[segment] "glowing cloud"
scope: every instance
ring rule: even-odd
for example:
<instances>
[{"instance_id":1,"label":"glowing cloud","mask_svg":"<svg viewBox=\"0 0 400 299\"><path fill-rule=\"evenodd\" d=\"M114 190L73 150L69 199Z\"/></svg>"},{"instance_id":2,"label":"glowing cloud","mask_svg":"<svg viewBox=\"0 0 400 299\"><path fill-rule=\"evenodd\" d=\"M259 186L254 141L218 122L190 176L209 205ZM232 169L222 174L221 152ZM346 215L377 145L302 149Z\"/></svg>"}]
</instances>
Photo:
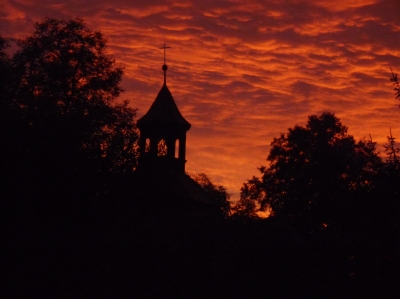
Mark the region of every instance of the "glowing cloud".
<instances>
[{"instance_id":1,"label":"glowing cloud","mask_svg":"<svg viewBox=\"0 0 400 299\"><path fill-rule=\"evenodd\" d=\"M257 173L256 167L265 164L271 139L296 124L305 125L308 115L329 111L335 112L357 139L370 134L382 146L391 127L394 136L400 138L399 111L389 80L391 67L400 73L400 46L399 41L400 25L400 3L395 0L381 1L377 0L259 1L161 1L157 0L141 1L116 0L111 3L104 0L78 1L74 0L33 2L26 0L13 0L0 3L0 32L3 36L23 38L33 31L33 23L48 17L62 18L79 17L85 20L89 28L101 31L108 40L109 52L126 69L123 84L126 91L122 98L131 98L131 106L139 108L139 117L145 113L158 93L163 80L161 68L163 57L159 47L165 42L172 48L167 52L168 74L168 85L183 115L193 125L188 134L187 169L192 172L206 172L216 183L225 185L236 199L243 181Z\"/></svg>"}]
</instances>

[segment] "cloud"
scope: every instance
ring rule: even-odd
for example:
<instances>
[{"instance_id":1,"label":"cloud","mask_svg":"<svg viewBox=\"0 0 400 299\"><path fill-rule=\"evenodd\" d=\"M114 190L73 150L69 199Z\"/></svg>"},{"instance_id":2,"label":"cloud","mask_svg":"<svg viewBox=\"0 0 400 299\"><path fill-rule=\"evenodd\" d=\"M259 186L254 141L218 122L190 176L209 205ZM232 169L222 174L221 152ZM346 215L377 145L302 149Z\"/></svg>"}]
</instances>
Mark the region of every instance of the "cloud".
<instances>
[{"instance_id":1,"label":"cloud","mask_svg":"<svg viewBox=\"0 0 400 299\"><path fill-rule=\"evenodd\" d=\"M167 50L168 85L184 117L194 125L188 133L187 170L194 172L206 172L216 183L225 185L236 197L243 182L257 173L256 168L264 164L272 139L296 124L305 125L308 115L329 111L335 112L356 139L372 134L375 141L384 144L390 126L395 136L400 136L398 102L394 99L390 76L390 67L400 73L399 15L400 3L396 0L338 0L334 2L327 0L306 1L301 0L199 1L188 0L172 1L151 0L145 1L116 0L112 2L101 0L79 1L75 0L47 1L9 0L0 4L0 31L1 35L23 38L32 32L34 23L46 17L67 18L81 16L92 30L100 30L108 41L108 50L125 69L123 84L126 91L121 98L130 98L132 107L139 107L139 117L147 111L162 85L163 77L161 69L163 54L160 48L165 41L172 48Z\"/></svg>"}]
</instances>

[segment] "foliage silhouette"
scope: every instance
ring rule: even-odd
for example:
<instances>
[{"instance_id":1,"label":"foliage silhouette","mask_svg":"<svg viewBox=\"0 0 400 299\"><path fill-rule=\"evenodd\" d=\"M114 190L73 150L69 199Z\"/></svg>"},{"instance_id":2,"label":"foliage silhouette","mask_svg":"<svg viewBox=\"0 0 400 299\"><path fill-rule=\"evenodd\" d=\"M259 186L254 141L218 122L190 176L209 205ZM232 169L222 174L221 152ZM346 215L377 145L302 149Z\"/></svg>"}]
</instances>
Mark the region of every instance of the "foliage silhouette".
<instances>
[{"instance_id":1,"label":"foliage silhouette","mask_svg":"<svg viewBox=\"0 0 400 299\"><path fill-rule=\"evenodd\" d=\"M29 291L46 297L56 289L59 297L60 285L71 282L78 272L87 270L85 262L95 268L103 262L100 248L111 246L104 241L104 234L114 222L116 207L110 203L126 195L119 182L124 178L128 179L136 166L138 134L135 123L136 110L129 107L127 102L117 102L117 98L123 90L120 85L122 70L106 52L106 42L100 32L91 32L80 19L65 21L50 18L36 24L34 33L25 39L16 41L19 48L11 57L6 54L6 40L0 37L0 137L1 141L0 154L1 225L4 229L3 234L7 243L5 247L7 262L5 267L10 274L9 280L19 278L12 283L26 286L18 297L30 297ZM47 287L49 280L53 286Z\"/></svg>"},{"instance_id":2,"label":"foliage silhouette","mask_svg":"<svg viewBox=\"0 0 400 299\"><path fill-rule=\"evenodd\" d=\"M136 150L137 132L134 122L135 110L129 108L127 100L119 105L113 103L123 90L120 85L123 69L115 66L115 62L106 52L106 42L100 32L91 32L80 19L65 21L47 18L44 22L35 24L35 34L17 42L20 48L12 57L15 84L12 101L22 107L24 119L29 123L31 138L30 154L33 159L44 161L51 159L65 162L63 167L88 167L98 171L133 171L136 164Z\"/></svg>"},{"instance_id":3,"label":"foliage silhouette","mask_svg":"<svg viewBox=\"0 0 400 299\"><path fill-rule=\"evenodd\" d=\"M381 184L380 189L382 193L387 199L392 199L395 203L398 200L400 192L400 156L399 158L400 148L396 144L396 138L392 134L391 128L389 129L391 135L387 136L388 145L382 145L384 146L387 157L384 170L382 174ZM400 85L397 74L393 72L391 68L392 77L391 75L390 81L393 83L395 92L395 98L400 100ZM393 208L399 208L397 205Z\"/></svg>"},{"instance_id":4,"label":"foliage silhouette","mask_svg":"<svg viewBox=\"0 0 400 299\"><path fill-rule=\"evenodd\" d=\"M195 174L190 174L191 178L199 184L203 189L218 205L223 216L226 217L230 216L231 204L230 200L230 196L224 186L214 184L210 178L204 173L199 173Z\"/></svg>"},{"instance_id":5,"label":"foliage silhouette","mask_svg":"<svg viewBox=\"0 0 400 299\"><path fill-rule=\"evenodd\" d=\"M390 136L387 136L387 141L388 139L389 144L388 146L384 146L386 152L389 157L388 156L388 161L391 165L397 167L395 168L399 168L399 166L400 160L398 155L396 155L400 152L400 148L396 148L395 145L395 139L392 135L391 130L390 128ZM391 68L392 77L390 79L391 82L393 82L395 93L395 98L400 100L400 85L397 74L393 72ZM399 107L400 109L400 104Z\"/></svg>"},{"instance_id":6,"label":"foliage silhouette","mask_svg":"<svg viewBox=\"0 0 400 299\"><path fill-rule=\"evenodd\" d=\"M235 204L232 209L233 213L233 217L242 219L243 220L257 218L257 203L260 203L265 193L261 185L259 180L254 177L246 183L241 189L240 199Z\"/></svg>"},{"instance_id":7,"label":"foliage silhouette","mask_svg":"<svg viewBox=\"0 0 400 299\"><path fill-rule=\"evenodd\" d=\"M319 231L327 227L340 223L340 211L346 203L346 199L358 192L367 192L372 188L377 172L382 163L375 149L375 143L362 140L355 142L354 138L347 133L347 128L341 124L340 120L331 113L324 113L319 116L311 115L305 127L296 126L286 134L274 139L271 145L271 150L267 159L270 163L269 167L260 167L261 178L254 177L245 184L241 191L241 197L239 205L248 200L260 204L261 209L269 207L273 215L278 215L285 218L291 224L308 232Z\"/></svg>"},{"instance_id":8,"label":"foliage silhouette","mask_svg":"<svg viewBox=\"0 0 400 299\"><path fill-rule=\"evenodd\" d=\"M6 53L5 50L9 45L6 39L4 39L0 34L0 83L1 97L5 97L6 92L9 87L10 72L11 68L11 63L10 59Z\"/></svg>"},{"instance_id":9,"label":"foliage silhouette","mask_svg":"<svg viewBox=\"0 0 400 299\"><path fill-rule=\"evenodd\" d=\"M396 144L395 140L396 138L392 136L391 129L390 130L390 136L387 136L387 139L389 143L389 145L383 145L385 149L385 151L388 156L387 163L391 164L395 167L398 168L400 163L399 152L400 154L400 148L396 148Z\"/></svg>"},{"instance_id":10,"label":"foliage silhouette","mask_svg":"<svg viewBox=\"0 0 400 299\"><path fill-rule=\"evenodd\" d=\"M357 142L347 133L347 129L332 113L324 113L319 116L310 116L305 127L296 126L287 133L273 140L268 158L269 167L260 166L261 178L254 177L246 182L241 190L241 197L235 208L251 221L258 208L270 208L273 217L268 218L279 221L293 233L294 238L306 247L309 254L302 257L309 260L302 273L324 288L336 289L339 293L331 296L338 297L347 296L352 293L359 294L363 297L386 297L394 298L399 290L394 278L398 276L400 261L398 236L400 232L399 214L400 210L399 195L399 172L389 160L385 164L376 151L376 143L371 140L361 140ZM394 149L394 139L390 135L388 152ZM315 271L308 268L316 263L322 267L316 266ZM313 276L318 272L322 273L320 277ZM341 282L334 288L334 281ZM323 269L329 269L329 274Z\"/></svg>"},{"instance_id":11,"label":"foliage silhouette","mask_svg":"<svg viewBox=\"0 0 400 299\"><path fill-rule=\"evenodd\" d=\"M395 98L400 100L400 85L397 74L395 72L394 74L391 68L392 77L391 75L390 81L392 82L395 87L394 86L395 94ZM400 109L400 104L399 107Z\"/></svg>"}]
</instances>

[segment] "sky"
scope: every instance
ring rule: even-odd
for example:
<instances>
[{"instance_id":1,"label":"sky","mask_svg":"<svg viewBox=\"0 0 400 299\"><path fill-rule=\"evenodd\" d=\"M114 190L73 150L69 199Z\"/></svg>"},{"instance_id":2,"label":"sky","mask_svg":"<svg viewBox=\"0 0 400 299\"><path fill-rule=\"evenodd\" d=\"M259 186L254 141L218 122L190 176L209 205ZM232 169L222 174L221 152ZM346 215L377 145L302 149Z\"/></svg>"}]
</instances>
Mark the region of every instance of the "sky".
<instances>
[{"instance_id":1,"label":"sky","mask_svg":"<svg viewBox=\"0 0 400 299\"><path fill-rule=\"evenodd\" d=\"M150 0L143 1L135 0L37 0L0 0L0 34L4 37L24 38L33 32L35 22L43 21L45 17L67 19L79 17L84 20L89 29L102 32L108 43L108 53L114 57L118 66L124 67L123 86L125 90L119 100L129 99L131 107L138 108L138 118L145 114L154 100L163 83L163 43L168 46L166 57L168 67L167 84L182 114L193 125L187 135L187 172L205 173L217 184L225 186L235 202L239 198L240 188L247 179L259 174L257 167L268 166L267 158L272 140L296 125L305 125L309 115L333 112L349 130L356 140L371 135L378 145L381 156L386 157L383 148L391 127L392 134L400 140L400 101L395 100L390 68L400 74L400 0L394 0L222 0L178 0L172 1Z\"/></svg>"}]
</instances>

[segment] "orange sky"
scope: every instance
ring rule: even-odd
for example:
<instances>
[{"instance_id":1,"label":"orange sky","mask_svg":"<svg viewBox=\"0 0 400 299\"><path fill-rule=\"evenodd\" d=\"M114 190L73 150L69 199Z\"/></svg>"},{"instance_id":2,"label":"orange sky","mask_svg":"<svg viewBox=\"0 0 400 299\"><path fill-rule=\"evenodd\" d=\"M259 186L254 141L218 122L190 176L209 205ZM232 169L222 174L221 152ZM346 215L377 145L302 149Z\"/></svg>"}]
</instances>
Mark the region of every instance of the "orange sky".
<instances>
[{"instance_id":1,"label":"orange sky","mask_svg":"<svg viewBox=\"0 0 400 299\"><path fill-rule=\"evenodd\" d=\"M385 143L390 128L400 141L400 110L390 80L390 67L400 74L400 1L396 0L292 0L252 1L180 0L176 1L140 0L45 0L39 1L17 0L1 0L0 5L0 34L6 37L24 37L33 32L33 23L48 17L59 18L81 17L90 29L101 31L108 41L109 51L120 65L125 67L123 86L126 90L120 99L130 99L132 107L139 108L138 117L142 116L151 105L163 83L163 52L159 49L165 41L171 48L167 52L168 75L167 84L182 114L192 125L187 142L187 170L191 172L206 172L216 183L224 185L236 201L241 185L258 172L256 168L265 163L272 139L296 124L305 125L308 115L329 111L335 113L356 139L370 135L381 145Z\"/></svg>"}]
</instances>

